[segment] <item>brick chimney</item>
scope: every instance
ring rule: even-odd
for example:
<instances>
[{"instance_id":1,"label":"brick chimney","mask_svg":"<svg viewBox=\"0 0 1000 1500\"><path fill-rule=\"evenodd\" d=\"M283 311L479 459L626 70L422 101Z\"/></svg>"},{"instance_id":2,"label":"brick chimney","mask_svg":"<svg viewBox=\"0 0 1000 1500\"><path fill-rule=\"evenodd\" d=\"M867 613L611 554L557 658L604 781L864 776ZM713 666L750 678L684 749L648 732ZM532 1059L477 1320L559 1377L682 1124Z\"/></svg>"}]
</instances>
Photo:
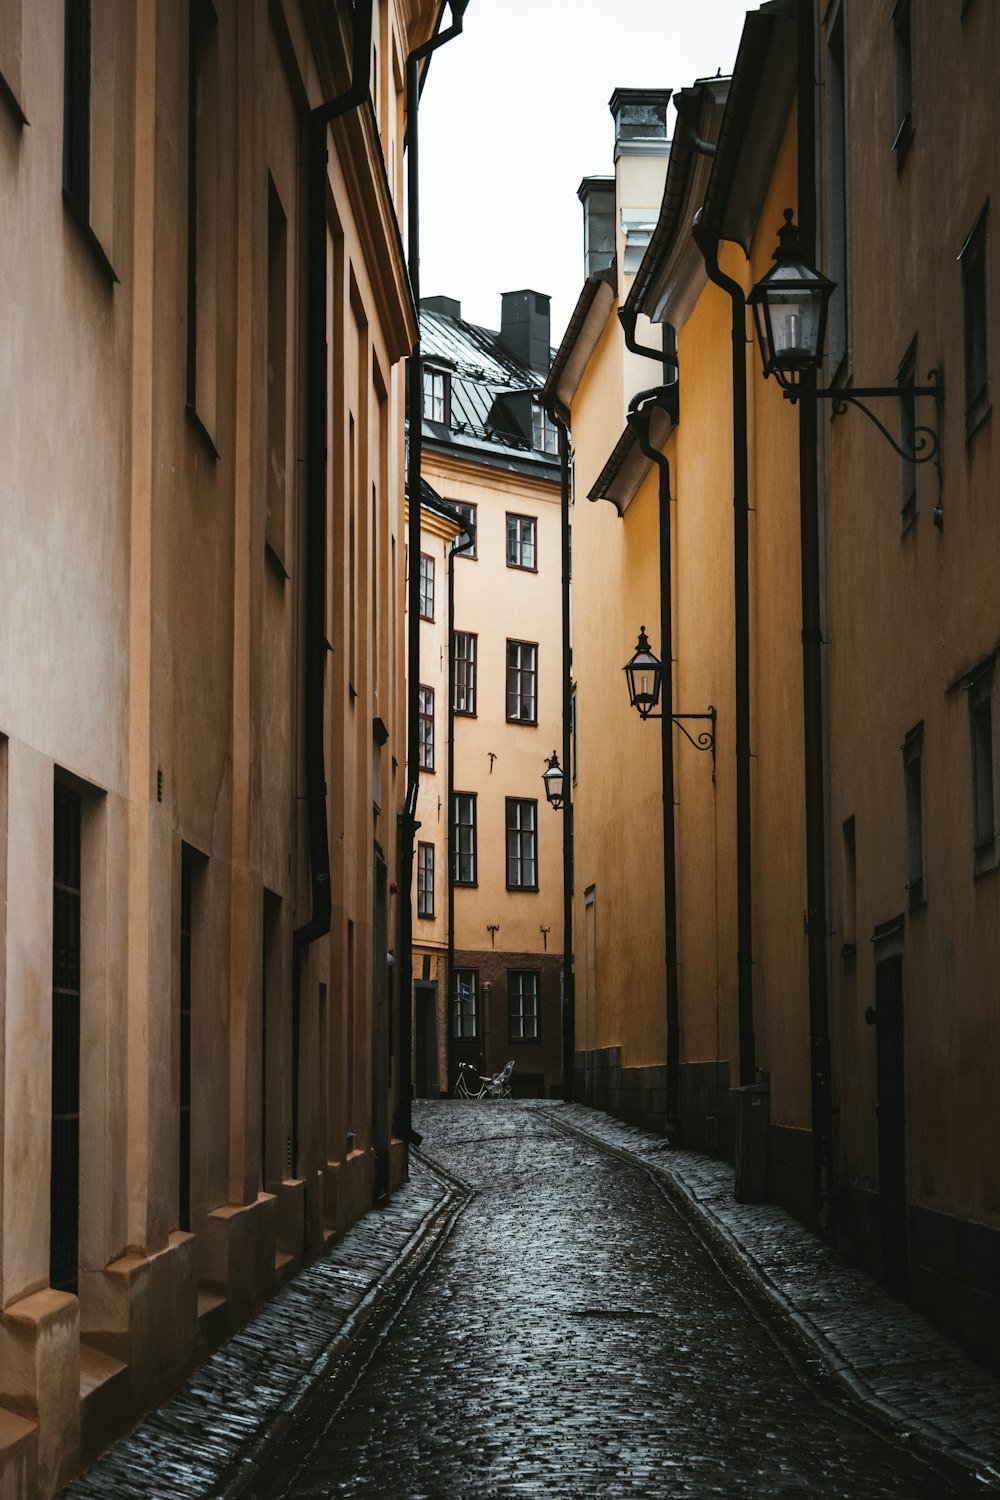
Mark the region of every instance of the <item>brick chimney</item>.
<instances>
[{"instance_id":1,"label":"brick chimney","mask_svg":"<svg viewBox=\"0 0 1000 1500\"><path fill-rule=\"evenodd\" d=\"M550 296L531 290L521 290L502 293L500 343L518 360L532 370L541 374L547 374L551 361L550 326Z\"/></svg>"}]
</instances>

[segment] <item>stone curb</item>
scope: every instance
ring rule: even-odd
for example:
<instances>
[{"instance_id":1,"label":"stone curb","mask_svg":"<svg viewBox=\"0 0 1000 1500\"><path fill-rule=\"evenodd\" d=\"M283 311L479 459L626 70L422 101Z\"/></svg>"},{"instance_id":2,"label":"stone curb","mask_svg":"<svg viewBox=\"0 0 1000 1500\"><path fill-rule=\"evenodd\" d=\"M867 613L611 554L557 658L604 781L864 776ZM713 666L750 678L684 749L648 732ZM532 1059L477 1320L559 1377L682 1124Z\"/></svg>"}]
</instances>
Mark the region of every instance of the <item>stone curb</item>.
<instances>
[{"instance_id":1,"label":"stone curb","mask_svg":"<svg viewBox=\"0 0 1000 1500\"><path fill-rule=\"evenodd\" d=\"M614 1152L655 1174L686 1218L721 1250L753 1286L757 1294L803 1340L842 1389L902 1439L975 1481L987 1491L1000 1493L1000 1382L979 1367L923 1316L894 1301L862 1271L840 1260L829 1247L777 1205L739 1205L732 1194L732 1170L726 1163L673 1147L664 1139L580 1104L554 1106L543 1111L555 1125ZM815 1281L822 1278L832 1307L810 1313L792 1291L779 1285L766 1254L778 1247L785 1252L785 1270L815 1277L804 1289L815 1304ZM862 1370L845 1346L852 1342L871 1351L876 1340L878 1358ZM938 1413L932 1420L919 1409L922 1404ZM976 1440L969 1441L968 1427L976 1428ZM901 1379L900 1367L910 1369Z\"/></svg>"},{"instance_id":2,"label":"stone curb","mask_svg":"<svg viewBox=\"0 0 1000 1500\"><path fill-rule=\"evenodd\" d=\"M464 1202L463 1185L426 1157L414 1151L416 1170L383 1208L371 1210L345 1232L328 1253L306 1267L200 1367L165 1405L153 1411L60 1493L64 1500L133 1500L183 1500L208 1494L237 1496L247 1486L263 1454L284 1431L316 1382L350 1349L393 1285L435 1248L443 1218L450 1221ZM257 1410L246 1412L251 1398Z\"/></svg>"}]
</instances>

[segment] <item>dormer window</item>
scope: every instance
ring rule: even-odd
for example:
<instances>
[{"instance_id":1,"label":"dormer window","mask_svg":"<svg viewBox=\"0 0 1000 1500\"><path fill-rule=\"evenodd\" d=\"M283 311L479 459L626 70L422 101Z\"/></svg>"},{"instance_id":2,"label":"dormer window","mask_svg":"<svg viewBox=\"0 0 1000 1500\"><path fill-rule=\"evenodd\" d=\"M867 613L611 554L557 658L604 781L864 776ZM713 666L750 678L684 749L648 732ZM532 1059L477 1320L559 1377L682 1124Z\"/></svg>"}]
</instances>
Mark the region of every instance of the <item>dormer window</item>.
<instances>
[{"instance_id":1,"label":"dormer window","mask_svg":"<svg viewBox=\"0 0 1000 1500\"><path fill-rule=\"evenodd\" d=\"M549 454L558 454L559 448L558 427L552 420L545 409L536 403L533 407L533 448L538 451Z\"/></svg>"},{"instance_id":2,"label":"dormer window","mask_svg":"<svg viewBox=\"0 0 1000 1500\"><path fill-rule=\"evenodd\" d=\"M447 424L449 420L450 377L446 372L424 366L423 375L423 415L426 420Z\"/></svg>"}]
</instances>

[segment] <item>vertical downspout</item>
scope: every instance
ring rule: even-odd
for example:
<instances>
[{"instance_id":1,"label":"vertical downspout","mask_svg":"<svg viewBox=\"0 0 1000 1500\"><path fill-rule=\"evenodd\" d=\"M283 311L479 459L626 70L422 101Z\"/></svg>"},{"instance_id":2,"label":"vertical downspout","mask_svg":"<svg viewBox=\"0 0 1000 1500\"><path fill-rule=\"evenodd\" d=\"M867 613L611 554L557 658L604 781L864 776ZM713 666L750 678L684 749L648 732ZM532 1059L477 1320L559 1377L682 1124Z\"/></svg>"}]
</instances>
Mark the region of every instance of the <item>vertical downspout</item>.
<instances>
[{"instance_id":1,"label":"vertical downspout","mask_svg":"<svg viewBox=\"0 0 1000 1500\"><path fill-rule=\"evenodd\" d=\"M352 55L352 81L349 90L312 110L307 123L307 414L306 465L304 722L306 794L311 876L311 918L293 931L291 1080L293 1100L298 1098L301 1033L301 983L304 949L331 930L330 856L327 817L325 762L326 581L327 395L327 132L330 121L363 104L368 99L373 12L373 0L356 6ZM299 1128L297 1107L291 1122L293 1172L299 1173Z\"/></svg>"},{"instance_id":2,"label":"vertical downspout","mask_svg":"<svg viewBox=\"0 0 1000 1500\"><path fill-rule=\"evenodd\" d=\"M447 925L447 961L445 1017L447 1045L448 1089L451 1085L451 998L454 993L455 945L454 936L454 822L452 810L454 804L455 776L454 760L456 671L455 666L455 585L454 568L456 556L472 550L475 539L472 530L467 530L465 542L453 544L448 556L448 713L446 835Z\"/></svg>"},{"instance_id":3,"label":"vertical downspout","mask_svg":"<svg viewBox=\"0 0 1000 1500\"><path fill-rule=\"evenodd\" d=\"M676 842L674 791L673 728L672 561L670 507L670 461L650 443L649 436L649 410L634 410L631 403L627 419L638 439L641 451L657 465L659 473L659 525L660 631L662 664L661 721L662 829L664 872L665 962L667 1043L666 1054L666 1134L676 1135L679 1116L679 983L677 957ZM651 393L643 392L632 403L648 398Z\"/></svg>"},{"instance_id":4,"label":"vertical downspout","mask_svg":"<svg viewBox=\"0 0 1000 1500\"><path fill-rule=\"evenodd\" d=\"M739 1077L741 1087L756 1082L753 992L750 743L749 619L749 523L745 298L741 287L718 267L718 241L696 220L692 235L705 263L708 278L730 296L732 304L732 425L734 482L734 583L736 788Z\"/></svg>"},{"instance_id":5,"label":"vertical downspout","mask_svg":"<svg viewBox=\"0 0 1000 1500\"><path fill-rule=\"evenodd\" d=\"M561 415L555 412L559 436L561 521L561 638L562 660L562 759L564 788L562 842L563 872L563 1099L571 1104L574 1094L575 1026L575 977L573 931L573 889L574 885L571 714L571 634L570 589L571 585L569 427Z\"/></svg>"},{"instance_id":6,"label":"vertical downspout","mask_svg":"<svg viewBox=\"0 0 1000 1500\"><path fill-rule=\"evenodd\" d=\"M808 399L817 381L812 370L802 377L803 400L798 401L802 618L805 810L811 1097L815 1206L822 1228L832 1234L833 1190L832 1056L829 1017L822 635L818 473L817 400ZM805 263L816 263L816 151L814 59L815 40L813 0L799 0L797 99L798 223Z\"/></svg>"},{"instance_id":7,"label":"vertical downspout","mask_svg":"<svg viewBox=\"0 0 1000 1500\"><path fill-rule=\"evenodd\" d=\"M408 515L407 674L407 782L403 809L398 816L400 917L399 921L400 1023L399 1092L395 1122L398 1136L408 1143L412 1137L413 891L414 842L418 826L416 811L419 783L419 724L420 636L419 587L422 409L422 376L419 324L419 127L420 61L461 32L467 0L449 0L454 24L409 54L406 61L407 159L407 261L411 292L417 314L417 337L407 367L407 403L409 430L407 473Z\"/></svg>"}]
</instances>

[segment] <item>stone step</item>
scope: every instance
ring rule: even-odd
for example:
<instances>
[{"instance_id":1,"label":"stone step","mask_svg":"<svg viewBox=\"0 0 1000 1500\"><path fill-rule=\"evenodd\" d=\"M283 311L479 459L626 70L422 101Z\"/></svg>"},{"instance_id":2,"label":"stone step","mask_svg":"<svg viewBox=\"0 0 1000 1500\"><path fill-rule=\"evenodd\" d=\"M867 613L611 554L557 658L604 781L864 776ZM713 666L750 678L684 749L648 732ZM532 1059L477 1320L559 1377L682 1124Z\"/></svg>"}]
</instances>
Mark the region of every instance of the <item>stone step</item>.
<instances>
[{"instance_id":1,"label":"stone step","mask_svg":"<svg viewBox=\"0 0 1000 1500\"><path fill-rule=\"evenodd\" d=\"M85 1462L99 1453L111 1436L122 1427L122 1410L127 1407L129 1400L128 1370L126 1363L82 1341L80 1352L81 1450Z\"/></svg>"}]
</instances>

